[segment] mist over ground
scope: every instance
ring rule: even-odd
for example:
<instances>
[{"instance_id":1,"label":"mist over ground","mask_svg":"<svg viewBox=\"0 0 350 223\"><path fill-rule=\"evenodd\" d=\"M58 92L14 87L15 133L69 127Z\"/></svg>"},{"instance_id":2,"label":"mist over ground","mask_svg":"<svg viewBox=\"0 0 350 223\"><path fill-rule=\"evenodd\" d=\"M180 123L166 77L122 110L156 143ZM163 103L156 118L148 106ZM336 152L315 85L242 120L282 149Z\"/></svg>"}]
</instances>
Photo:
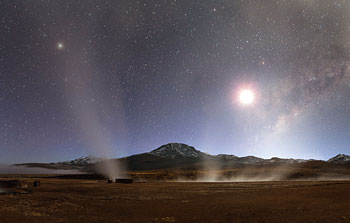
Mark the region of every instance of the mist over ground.
<instances>
[{"instance_id":1,"label":"mist over ground","mask_svg":"<svg viewBox=\"0 0 350 223\"><path fill-rule=\"evenodd\" d=\"M81 174L83 173L77 170L73 170L55 169L50 169L34 167L30 167L18 166L8 165L0 164L0 174Z\"/></svg>"}]
</instances>

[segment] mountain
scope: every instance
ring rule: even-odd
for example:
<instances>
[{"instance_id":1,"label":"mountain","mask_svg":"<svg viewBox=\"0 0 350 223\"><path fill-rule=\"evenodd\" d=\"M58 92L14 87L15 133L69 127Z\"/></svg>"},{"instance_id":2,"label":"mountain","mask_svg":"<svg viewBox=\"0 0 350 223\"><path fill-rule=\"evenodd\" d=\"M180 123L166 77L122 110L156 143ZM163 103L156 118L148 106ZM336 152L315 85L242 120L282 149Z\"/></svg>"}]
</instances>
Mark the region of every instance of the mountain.
<instances>
[{"instance_id":1,"label":"mountain","mask_svg":"<svg viewBox=\"0 0 350 223\"><path fill-rule=\"evenodd\" d=\"M106 159L107 158L102 158L91 156L83 156L74 160L66 161L55 163L53 164L64 165L82 165L93 164L99 162L100 162Z\"/></svg>"},{"instance_id":2,"label":"mountain","mask_svg":"<svg viewBox=\"0 0 350 223\"><path fill-rule=\"evenodd\" d=\"M253 156L245 156L247 157L243 157L239 158L239 161L243 163L249 163L247 164L257 163L265 161L264 159Z\"/></svg>"},{"instance_id":3,"label":"mountain","mask_svg":"<svg viewBox=\"0 0 350 223\"><path fill-rule=\"evenodd\" d=\"M135 170L139 171L144 170L169 169L174 168L184 168L189 169L198 168L203 160L211 159L212 156L195 149L194 147L185 144L179 143L168 143L170 144L163 145L158 148L147 153L138 154L127 157L122 158L117 161L123 162L127 166L129 170Z\"/></svg>"},{"instance_id":4,"label":"mountain","mask_svg":"<svg viewBox=\"0 0 350 223\"><path fill-rule=\"evenodd\" d=\"M272 157L272 158L264 161L267 163L283 163L288 164L299 163L303 163L311 160L297 159L284 159L276 157Z\"/></svg>"},{"instance_id":5,"label":"mountain","mask_svg":"<svg viewBox=\"0 0 350 223\"><path fill-rule=\"evenodd\" d=\"M328 162L333 163L346 163L350 162L350 156L348 155L343 154L339 154L334 157L328 160Z\"/></svg>"},{"instance_id":6,"label":"mountain","mask_svg":"<svg viewBox=\"0 0 350 223\"><path fill-rule=\"evenodd\" d=\"M60 162L52 163L30 163L14 164L14 166L23 166L37 168L51 169L62 170L76 170L84 172L90 172L88 173L95 172L95 169L96 171L95 165L102 162L106 160L106 158L100 158L92 156L83 156L81 157L73 160Z\"/></svg>"},{"instance_id":7,"label":"mountain","mask_svg":"<svg viewBox=\"0 0 350 223\"><path fill-rule=\"evenodd\" d=\"M219 154L215 156L217 157L216 158L220 160L237 160L240 158L234 155L224 154Z\"/></svg>"},{"instance_id":8,"label":"mountain","mask_svg":"<svg viewBox=\"0 0 350 223\"><path fill-rule=\"evenodd\" d=\"M208 154L207 154L195 149L194 147L186 145L187 144L177 143L169 143L167 144L162 146L150 152L150 154L159 156L165 158L169 158L173 159L178 158L187 158L200 159L212 157Z\"/></svg>"}]
</instances>

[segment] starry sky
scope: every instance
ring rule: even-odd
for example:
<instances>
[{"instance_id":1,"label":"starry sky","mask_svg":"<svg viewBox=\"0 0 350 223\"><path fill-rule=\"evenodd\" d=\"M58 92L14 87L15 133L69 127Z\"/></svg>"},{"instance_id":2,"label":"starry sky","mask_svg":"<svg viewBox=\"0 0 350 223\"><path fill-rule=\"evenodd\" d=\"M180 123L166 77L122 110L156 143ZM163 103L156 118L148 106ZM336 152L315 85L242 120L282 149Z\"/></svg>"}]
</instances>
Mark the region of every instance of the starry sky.
<instances>
[{"instance_id":1,"label":"starry sky","mask_svg":"<svg viewBox=\"0 0 350 223\"><path fill-rule=\"evenodd\" d=\"M141 1L137 0L67 0L43 1L14 0L0 2L0 163L45 162L68 160L84 155L119 157L149 151L169 142L182 142L212 154L228 153L240 156L253 155L268 158L275 156L284 157L327 159L339 153L350 153L350 72L349 68L350 26L350 2L343 0L265 0L212 0L208 1L188 0ZM254 103L243 106L237 99L240 89L248 89L254 93Z\"/></svg>"}]
</instances>

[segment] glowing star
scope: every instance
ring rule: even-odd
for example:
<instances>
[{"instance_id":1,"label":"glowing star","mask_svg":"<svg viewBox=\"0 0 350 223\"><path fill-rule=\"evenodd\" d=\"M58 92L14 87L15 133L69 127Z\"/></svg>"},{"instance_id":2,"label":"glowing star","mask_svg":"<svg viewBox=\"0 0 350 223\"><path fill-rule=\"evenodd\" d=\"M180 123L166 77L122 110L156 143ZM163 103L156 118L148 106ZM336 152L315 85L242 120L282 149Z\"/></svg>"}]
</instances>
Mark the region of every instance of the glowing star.
<instances>
[{"instance_id":1,"label":"glowing star","mask_svg":"<svg viewBox=\"0 0 350 223\"><path fill-rule=\"evenodd\" d=\"M57 49L59 50L63 50L64 48L64 46L62 42L58 42L60 43L57 43Z\"/></svg>"},{"instance_id":2,"label":"glowing star","mask_svg":"<svg viewBox=\"0 0 350 223\"><path fill-rule=\"evenodd\" d=\"M239 96L239 100L242 104L247 105L252 104L254 102L255 96L252 90L246 89L244 89L240 91Z\"/></svg>"}]
</instances>

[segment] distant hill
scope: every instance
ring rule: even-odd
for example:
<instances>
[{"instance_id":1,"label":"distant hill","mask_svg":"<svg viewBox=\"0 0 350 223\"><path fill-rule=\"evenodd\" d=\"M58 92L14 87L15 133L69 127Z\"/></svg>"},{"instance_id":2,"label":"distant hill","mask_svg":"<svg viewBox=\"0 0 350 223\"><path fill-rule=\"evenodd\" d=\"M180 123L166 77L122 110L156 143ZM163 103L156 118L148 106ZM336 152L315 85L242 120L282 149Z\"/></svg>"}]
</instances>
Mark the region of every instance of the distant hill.
<instances>
[{"instance_id":1,"label":"distant hill","mask_svg":"<svg viewBox=\"0 0 350 223\"><path fill-rule=\"evenodd\" d=\"M107 159L108 158L102 158L91 156L83 156L79 158L73 160L60 162L56 163L52 163L54 164L71 165L84 165L93 164L99 162L100 162Z\"/></svg>"},{"instance_id":2,"label":"distant hill","mask_svg":"<svg viewBox=\"0 0 350 223\"><path fill-rule=\"evenodd\" d=\"M346 163L350 162L350 156L348 155L343 154L339 154L334 157L328 160L328 162L333 163Z\"/></svg>"}]
</instances>

